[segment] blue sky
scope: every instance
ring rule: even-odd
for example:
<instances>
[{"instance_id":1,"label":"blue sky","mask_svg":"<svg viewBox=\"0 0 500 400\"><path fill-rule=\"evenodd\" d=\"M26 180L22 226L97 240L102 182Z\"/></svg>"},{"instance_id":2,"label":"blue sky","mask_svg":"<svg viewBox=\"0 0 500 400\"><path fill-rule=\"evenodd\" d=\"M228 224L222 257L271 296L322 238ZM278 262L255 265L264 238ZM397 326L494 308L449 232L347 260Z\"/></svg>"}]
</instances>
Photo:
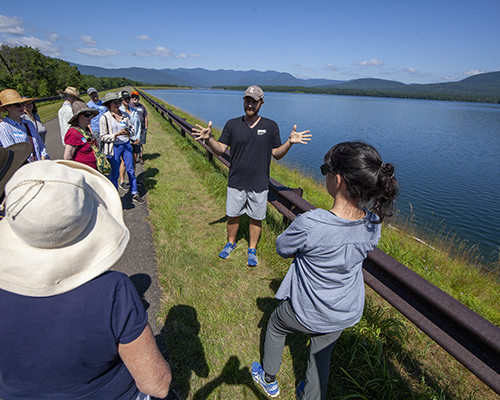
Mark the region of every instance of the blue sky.
<instances>
[{"instance_id":1,"label":"blue sky","mask_svg":"<svg viewBox=\"0 0 500 400\"><path fill-rule=\"evenodd\" d=\"M122 0L117 2L29 1L4 1L0 10L0 43L12 45L28 45L39 48L44 54L80 64L112 68L128 67L163 68L191 68L275 71L290 73L299 78L321 78L343 80L371 77L410 83L429 83L461 80L474 74L500 70L500 0L363 1L311 0L255 0L246 2L234 0L191 1L136 1Z\"/></svg>"}]
</instances>

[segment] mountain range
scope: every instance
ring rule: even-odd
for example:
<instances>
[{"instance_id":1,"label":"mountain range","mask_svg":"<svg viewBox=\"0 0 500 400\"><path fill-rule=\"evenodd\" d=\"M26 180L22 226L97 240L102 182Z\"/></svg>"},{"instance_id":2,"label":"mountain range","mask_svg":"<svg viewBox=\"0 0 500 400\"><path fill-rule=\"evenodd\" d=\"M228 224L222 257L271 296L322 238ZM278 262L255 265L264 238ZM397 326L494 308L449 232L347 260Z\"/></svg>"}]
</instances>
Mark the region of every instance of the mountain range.
<instances>
[{"instance_id":1,"label":"mountain range","mask_svg":"<svg viewBox=\"0 0 500 400\"><path fill-rule=\"evenodd\" d=\"M113 69L82 65L71 63L76 66L82 74L100 77L123 77L146 84L158 85L165 84L183 86L208 88L216 86L247 86L253 84L264 86L279 86L317 88L326 89L330 88L369 91L377 91L421 94L425 93L474 96L496 98L500 99L500 71L480 74L469 77L457 82L451 82L428 84L407 84L395 81L371 78L359 79L346 81L323 79L302 79L296 78L289 73L273 71L259 71L209 70L201 68L189 69L184 68L170 69L150 69L137 67Z\"/></svg>"}]
</instances>

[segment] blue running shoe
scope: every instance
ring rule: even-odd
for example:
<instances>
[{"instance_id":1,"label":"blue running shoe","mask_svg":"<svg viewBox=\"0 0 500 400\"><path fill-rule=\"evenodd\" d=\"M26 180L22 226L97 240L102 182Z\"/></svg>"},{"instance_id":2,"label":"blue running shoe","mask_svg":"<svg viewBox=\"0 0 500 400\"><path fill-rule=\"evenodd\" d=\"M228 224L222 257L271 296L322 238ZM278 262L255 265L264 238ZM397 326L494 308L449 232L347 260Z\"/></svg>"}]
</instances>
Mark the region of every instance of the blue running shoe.
<instances>
[{"instance_id":1,"label":"blue running shoe","mask_svg":"<svg viewBox=\"0 0 500 400\"><path fill-rule=\"evenodd\" d=\"M301 400L303 396L305 385L305 381L301 381L297 386L296 391L296 396L297 400Z\"/></svg>"},{"instance_id":2,"label":"blue running shoe","mask_svg":"<svg viewBox=\"0 0 500 400\"><path fill-rule=\"evenodd\" d=\"M279 391L277 380L273 381L275 382L267 383L265 380L265 372L262 367L258 362L253 362L251 367L251 371L254 381L258 383L263 388L267 395L274 398L278 396L280 392Z\"/></svg>"},{"instance_id":3,"label":"blue running shoe","mask_svg":"<svg viewBox=\"0 0 500 400\"><path fill-rule=\"evenodd\" d=\"M225 259L229 256L232 251L236 248L236 243L234 244L229 243L231 242L227 242L223 249L219 254L219 257Z\"/></svg>"},{"instance_id":4,"label":"blue running shoe","mask_svg":"<svg viewBox=\"0 0 500 400\"><path fill-rule=\"evenodd\" d=\"M256 249L252 248L249 248L248 251L248 266L249 266L253 267L258 265L258 261L256 253Z\"/></svg>"}]
</instances>

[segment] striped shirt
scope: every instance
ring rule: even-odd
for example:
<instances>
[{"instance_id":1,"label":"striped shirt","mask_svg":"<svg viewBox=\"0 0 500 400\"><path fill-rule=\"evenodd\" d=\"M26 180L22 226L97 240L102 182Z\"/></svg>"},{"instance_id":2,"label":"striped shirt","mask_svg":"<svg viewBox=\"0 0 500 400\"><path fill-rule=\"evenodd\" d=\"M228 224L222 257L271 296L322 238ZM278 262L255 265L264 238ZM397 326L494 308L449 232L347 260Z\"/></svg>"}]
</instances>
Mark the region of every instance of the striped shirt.
<instances>
[{"instance_id":1,"label":"striped shirt","mask_svg":"<svg viewBox=\"0 0 500 400\"><path fill-rule=\"evenodd\" d=\"M33 145L36 153L31 155L28 160L29 161L41 160L43 158L50 159L45 146L34 125L31 121L26 121L21 118L21 124L15 121L6 116L0 124L0 146L7 147L17 143L24 142L31 143L27 134L27 127L29 128L33 141Z\"/></svg>"}]
</instances>

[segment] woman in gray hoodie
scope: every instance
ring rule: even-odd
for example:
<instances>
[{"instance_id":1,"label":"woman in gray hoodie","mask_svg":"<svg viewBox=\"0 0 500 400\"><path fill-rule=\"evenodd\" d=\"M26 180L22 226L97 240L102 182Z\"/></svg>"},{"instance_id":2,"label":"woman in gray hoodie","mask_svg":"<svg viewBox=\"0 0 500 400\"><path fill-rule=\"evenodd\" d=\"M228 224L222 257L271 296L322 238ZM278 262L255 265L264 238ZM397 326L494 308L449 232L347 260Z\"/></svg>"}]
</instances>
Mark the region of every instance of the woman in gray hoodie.
<instances>
[{"instance_id":1,"label":"woman in gray hoodie","mask_svg":"<svg viewBox=\"0 0 500 400\"><path fill-rule=\"evenodd\" d=\"M330 210L316 209L298 216L292 224L277 238L276 247L278 254L284 258L293 257L293 262L275 296L282 301L271 316L267 328L262 367L257 361L252 364L252 376L272 398L280 394L276 379L286 338L289 333L300 332L311 335L310 354L305 381L300 382L297 388L297 398L301 400L325 400L328 380L330 357L334 346L343 330L356 324L362 316L365 297L362 264L368 253L377 245L380 238L380 224L387 217L391 216L395 197L399 189L392 164L386 164L373 147L361 142L347 142L338 144L328 151L321 169L326 178L326 187L335 202Z\"/></svg>"}]
</instances>

